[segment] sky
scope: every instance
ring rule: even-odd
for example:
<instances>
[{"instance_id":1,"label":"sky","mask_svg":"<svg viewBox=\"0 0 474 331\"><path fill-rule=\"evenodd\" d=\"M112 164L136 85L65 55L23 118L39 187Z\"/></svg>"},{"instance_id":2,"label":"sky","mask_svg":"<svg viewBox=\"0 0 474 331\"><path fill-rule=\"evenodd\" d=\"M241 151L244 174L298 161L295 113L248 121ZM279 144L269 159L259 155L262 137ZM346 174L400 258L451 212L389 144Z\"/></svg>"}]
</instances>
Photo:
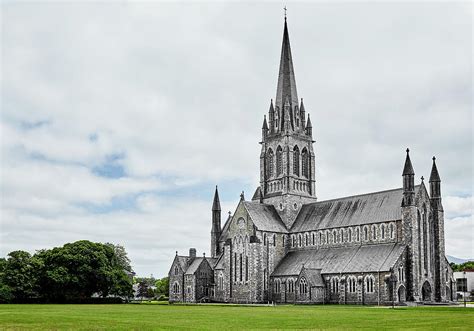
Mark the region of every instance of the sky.
<instances>
[{"instance_id":1,"label":"sky","mask_svg":"<svg viewBox=\"0 0 474 331\"><path fill-rule=\"evenodd\" d=\"M214 187L218 184L223 214L235 210L242 189L249 200L259 181L259 157L262 120L275 96L283 28L283 4L276 3L38 2L1 2L1 192L0 257L20 248L31 253L81 239L125 245L137 275L165 277L176 251L184 255L194 246L200 255L210 249L211 210ZM461 258L474 258L472 70L472 4L447 2L394 3L384 2L288 2L288 24L298 92L312 121L315 144L317 197L322 200L401 187L405 150L408 146L418 184L422 175L428 179L434 154L441 177L445 215L446 253Z\"/></svg>"}]
</instances>

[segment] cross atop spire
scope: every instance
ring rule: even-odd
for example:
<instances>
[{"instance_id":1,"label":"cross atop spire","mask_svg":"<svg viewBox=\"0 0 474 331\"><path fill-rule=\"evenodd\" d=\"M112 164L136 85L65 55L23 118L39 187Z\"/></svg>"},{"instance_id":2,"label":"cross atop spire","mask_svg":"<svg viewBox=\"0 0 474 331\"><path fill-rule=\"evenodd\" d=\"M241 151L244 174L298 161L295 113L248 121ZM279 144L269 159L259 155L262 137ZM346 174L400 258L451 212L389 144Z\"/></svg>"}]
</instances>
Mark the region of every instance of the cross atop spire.
<instances>
[{"instance_id":1,"label":"cross atop spire","mask_svg":"<svg viewBox=\"0 0 474 331\"><path fill-rule=\"evenodd\" d=\"M286 22L287 16L287 9L285 5L284 10L284 16Z\"/></svg>"}]
</instances>

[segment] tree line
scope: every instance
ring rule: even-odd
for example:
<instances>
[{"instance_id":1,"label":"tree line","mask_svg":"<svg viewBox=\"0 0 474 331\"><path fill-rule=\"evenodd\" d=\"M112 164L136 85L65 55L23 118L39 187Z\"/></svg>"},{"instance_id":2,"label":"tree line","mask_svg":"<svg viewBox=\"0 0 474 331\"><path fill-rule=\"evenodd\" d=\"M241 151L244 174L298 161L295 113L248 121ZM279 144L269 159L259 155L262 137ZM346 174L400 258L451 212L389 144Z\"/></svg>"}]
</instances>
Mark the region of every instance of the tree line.
<instances>
[{"instance_id":1,"label":"tree line","mask_svg":"<svg viewBox=\"0 0 474 331\"><path fill-rule=\"evenodd\" d=\"M169 278L165 277L160 279L156 279L153 277L134 277L134 283L137 287L136 295L134 296L140 299L147 299L168 300L169 294Z\"/></svg>"},{"instance_id":2,"label":"tree line","mask_svg":"<svg viewBox=\"0 0 474 331\"><path fill-rule=\"evenodd\" d=\"M467 270L474 270L474 261L468 261L461 264L457 264L453 262L450 263L450 265L453 271L456 272Z\"/></svg>"},{"instance_id":3,"label":"tree line","mask_svg":"<svg viewBox=\"0 0 474 331\"><path fill-rule=\"evenodd\" d=\"M34 255L22 250L10 252L6 258L0 258L0 302L75 302L83 300L84 302L93 297L105 298L112 297L126 299L133 296L133 273L128 256L123 246L106 243L98 243L82 240L59 247L37 251Z\"/></svg>"}]
</instances>

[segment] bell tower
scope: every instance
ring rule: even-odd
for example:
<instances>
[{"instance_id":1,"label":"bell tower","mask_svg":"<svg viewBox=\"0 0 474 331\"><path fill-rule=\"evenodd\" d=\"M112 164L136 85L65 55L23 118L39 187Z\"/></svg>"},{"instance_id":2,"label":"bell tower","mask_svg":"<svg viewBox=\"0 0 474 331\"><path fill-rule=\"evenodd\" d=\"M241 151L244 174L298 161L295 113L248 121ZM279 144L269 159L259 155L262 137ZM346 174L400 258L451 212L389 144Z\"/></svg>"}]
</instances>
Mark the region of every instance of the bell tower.
<instances>
[{"instance_id":1,"label":"bell tower","mask_svg":"<svg viewBox=\"0 0 474 331\"><path fill-rule=\"evenodd\" d=\"M295 76L293 64L286 16L285 18L279 70L275 103L271 99L268 115L268 123L265 117L262 128L262 146L260 158L260 181L261 201L275 206L286 226L290 229L303 203L316 202L315 165L315 157L313 148L312 125L309 116L306 122L306 113L303 101L298 99Z\"/></svg>"}]
</instances>

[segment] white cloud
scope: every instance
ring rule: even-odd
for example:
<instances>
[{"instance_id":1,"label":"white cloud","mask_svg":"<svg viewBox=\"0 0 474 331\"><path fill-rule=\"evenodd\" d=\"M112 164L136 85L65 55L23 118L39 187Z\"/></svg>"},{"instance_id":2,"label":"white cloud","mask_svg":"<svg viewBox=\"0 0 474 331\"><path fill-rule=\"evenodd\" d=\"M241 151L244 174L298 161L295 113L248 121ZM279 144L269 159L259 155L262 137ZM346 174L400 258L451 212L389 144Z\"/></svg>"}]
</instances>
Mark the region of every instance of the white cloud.
<instances>
[{"instance_id":1,"label":"white cloud","mask_svg":"<svg viewBox=\"0 0 474 331\"><path fill-rule=\"evenodd\" d=\"M174 190L184 190L217 183L229 183L230 196L237 198L242 187L255 187L259 181L260 126L275 91L282 30L281 7L273 4L71 3L11 3L2 4L2 115L1 128L2 232L0 253L19 248L39 249L82 238L124 243L140 273L164 274L174 249L187 250L191 245L208 250L210 223L209 202L191 192L176 196ZM447 253L464 256L474 240L466 229L472 228L472 30L471 5L444 3L395 4L304 3L291 5L288 19L299 94L312 117L316 153L318 198L325 199L400 186L405 147L409 146L417 177L429 177L432 155L437 155L446 212ZM99 178L93 169L104 164L111 155L120 155L125 178ZM113 205L117 198L131 199L131 209ZM107 213L98 213L84 205L111 206ZM223 210L234 210L234 201L225 201Z\"/></svg>"}]
</instances>

